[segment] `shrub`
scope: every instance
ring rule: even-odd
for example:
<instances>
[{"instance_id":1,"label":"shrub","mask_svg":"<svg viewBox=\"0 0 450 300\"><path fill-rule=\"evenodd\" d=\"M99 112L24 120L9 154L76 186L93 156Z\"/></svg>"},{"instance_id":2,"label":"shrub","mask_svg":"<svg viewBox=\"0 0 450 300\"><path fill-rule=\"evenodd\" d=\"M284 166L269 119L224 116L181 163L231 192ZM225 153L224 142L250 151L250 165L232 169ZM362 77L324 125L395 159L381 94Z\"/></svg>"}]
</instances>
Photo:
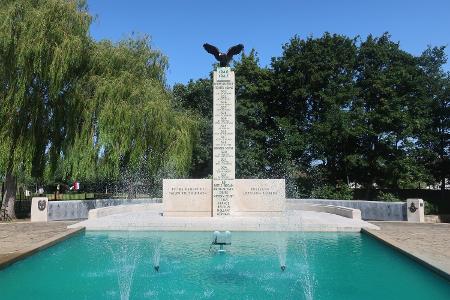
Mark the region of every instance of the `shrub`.
<instances>
[{"instance_id":1,"label":"shrub","mask_svg":"<svg viewBox=\"0 0 450 300\"><path fill-rule=\"evenodd\" d=\"M403 201L395 195L391 193L380 191L377 197L378 202L379 201L392 202L396 202Z\"/></svg>"},{"instance_id":2,"label":"shrub","mask_svg":"<svg viewBox=\"0 0 450 300\"><path fill-rule=\"evenodd\" d=\"M353 199L353 190L345 184L342 184L335 187L328 185L323 185L319 187L313 189L311 195L313 198L322 199L349 200Z\"/></svg>"},{"instance_id":3,"label":"shrub","mask_svg":"<svg viewBox=\"0 0 450 300\"><path fill-rule=\"evenodd\" d=\"M439 214L437 206L429 202L425 201L424 202L424 206L425 204L424 211L425 215L433 215Z\"/></svg>"}]
</instances>

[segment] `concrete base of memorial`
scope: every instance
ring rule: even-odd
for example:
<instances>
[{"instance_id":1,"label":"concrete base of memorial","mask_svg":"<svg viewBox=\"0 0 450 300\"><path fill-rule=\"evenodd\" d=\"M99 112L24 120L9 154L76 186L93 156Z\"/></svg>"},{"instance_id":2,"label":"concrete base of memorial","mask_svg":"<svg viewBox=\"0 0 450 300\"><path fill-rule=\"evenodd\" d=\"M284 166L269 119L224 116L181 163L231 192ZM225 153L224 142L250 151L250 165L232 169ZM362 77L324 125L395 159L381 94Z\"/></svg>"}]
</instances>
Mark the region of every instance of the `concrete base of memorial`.
<instances>
[{"instance_id":1,"label":"concrete base of memorial","mask_svg":"<svg viewBox=\"0 0 450 300\"><path fill-rule=\"evenodd\" d=\"M207 179L163 179L163 196L164 216L183 217L234 216L248 215L257 216L263 216L268 215L272 216L281 215L284 210L286 205L285 190L285 179L237 179L222 181ZM232 197L228 199L226 205L223 203L227 208L225 213L218 203L217 199L229 193L232 193ZM217 189L217 193L214 197L214 182L218 182L221 193Z\"/></svg>"},{"instance_id":2,"label":"concrete base of memorial","mask_svg":"<svg viewBox=\"0 0 450 300\"><path fill-rule=\"evenodd\" d=\"M170 217L161 215L161 205L147 205L141 207L137 210L129 210L128 212L114 213L110 211L107 213L97 213L94 217L82 222L71 225L69 228L73 228L84 227L88 230L125 230L158 231L212 231L216 230L245 231L317 231L348 232L358 232L363 228L378 230L378 227L374 225L357 218L350 218L325 212L311 211L290 210L283 212L281 216L238 216L216 217ZM97 217L102 214L104 217Z\"/></svg>"}]
</instances>

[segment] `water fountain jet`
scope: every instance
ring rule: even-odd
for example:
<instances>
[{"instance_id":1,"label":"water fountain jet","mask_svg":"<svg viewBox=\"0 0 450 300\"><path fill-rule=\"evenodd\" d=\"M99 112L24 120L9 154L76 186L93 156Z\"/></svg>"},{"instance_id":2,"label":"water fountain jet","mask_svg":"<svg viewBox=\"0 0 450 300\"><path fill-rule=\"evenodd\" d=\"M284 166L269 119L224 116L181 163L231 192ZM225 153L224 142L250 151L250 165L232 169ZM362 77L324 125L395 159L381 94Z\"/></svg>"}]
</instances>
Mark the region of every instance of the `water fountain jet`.
<instances>
[{"instance_id":1,"label":"water fountain jet","mask_svg":"<svg viewBox=\"0 0 450 300\"><path fill-rule=\"evenodd\" d=\"M158 238L154 245L153 262L154 270L157 272L159 272L160 266L160 256L161 240L159 239Z\"/></svg>"},{"instance_id":2,"label":"water fountain jet","mask_svg":"<svg viewBox=\"0 0 450 300\"><path fill-rule=\"evenodd\" d=\"M283 236L281 236L277 242L277 248L276 246L279 262L281 271L285 271L286 269L286 261L287 245L287 241L285 237Z\"/></svg>"},{"instance_id":3,"label":"water fountain jet","mask_svg":"<svg viewBox=\"0 0 450 300\"><path fill-rule=\"evenodd\" d=\"M218 231L214 231L213 235L213 239L211 245L219 245L219 250L217 251L221 253L225 252L224 248L224 245L231 245L231 232L229 231L222 232Z\"/></svg>"}]
</instances>

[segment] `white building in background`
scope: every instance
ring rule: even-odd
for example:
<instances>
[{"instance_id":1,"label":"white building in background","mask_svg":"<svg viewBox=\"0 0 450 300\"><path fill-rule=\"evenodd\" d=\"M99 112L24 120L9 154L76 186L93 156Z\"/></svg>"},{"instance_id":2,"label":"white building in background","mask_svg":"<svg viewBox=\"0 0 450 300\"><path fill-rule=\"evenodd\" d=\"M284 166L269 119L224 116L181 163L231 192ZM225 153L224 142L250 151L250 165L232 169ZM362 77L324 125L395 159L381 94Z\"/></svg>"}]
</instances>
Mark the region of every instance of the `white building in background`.
<instances>
[{"instance_id":1,"label":"white building in background","mask_svg":"<svg viewBox=\"0 0 450 300\"><path fill-rule=\"evenodd\" d=\"M436 190L440 190L441 188L441 183L435 183L434 185L430 185L425 187L425 189ZM446 179L445 182L445 189L450 189L450 179Z\"/></svg>"}]
</instances>

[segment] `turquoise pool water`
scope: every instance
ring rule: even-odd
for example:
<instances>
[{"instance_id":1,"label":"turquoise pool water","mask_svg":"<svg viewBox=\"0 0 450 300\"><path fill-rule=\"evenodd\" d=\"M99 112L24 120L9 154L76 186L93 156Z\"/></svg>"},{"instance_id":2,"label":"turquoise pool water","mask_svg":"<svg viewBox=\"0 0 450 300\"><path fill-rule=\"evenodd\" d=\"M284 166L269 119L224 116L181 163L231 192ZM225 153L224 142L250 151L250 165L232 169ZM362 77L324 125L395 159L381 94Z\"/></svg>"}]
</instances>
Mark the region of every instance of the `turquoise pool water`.
<instances>
[{"instance_id":1,"label":"turquoise pool water","mask_svg":"<svg viewBox=\"0 0 450 300\"><path fill-rule=\"evenodd\" d=\"M210 248L212 234L207 232L170 232L166 233L146 232L90 232L79 235L19 262L0 272L0 299L212 299L434 299L450 299L450 286L449 282L401 254L366 235L357 233L258 233L232 232L232 246L226 246L227 253L220 254ZM283 273L280 267L280 261L288 267ZM159 273L154 270L154 264L160 264Z\"/></svg>"}]
</instances>

